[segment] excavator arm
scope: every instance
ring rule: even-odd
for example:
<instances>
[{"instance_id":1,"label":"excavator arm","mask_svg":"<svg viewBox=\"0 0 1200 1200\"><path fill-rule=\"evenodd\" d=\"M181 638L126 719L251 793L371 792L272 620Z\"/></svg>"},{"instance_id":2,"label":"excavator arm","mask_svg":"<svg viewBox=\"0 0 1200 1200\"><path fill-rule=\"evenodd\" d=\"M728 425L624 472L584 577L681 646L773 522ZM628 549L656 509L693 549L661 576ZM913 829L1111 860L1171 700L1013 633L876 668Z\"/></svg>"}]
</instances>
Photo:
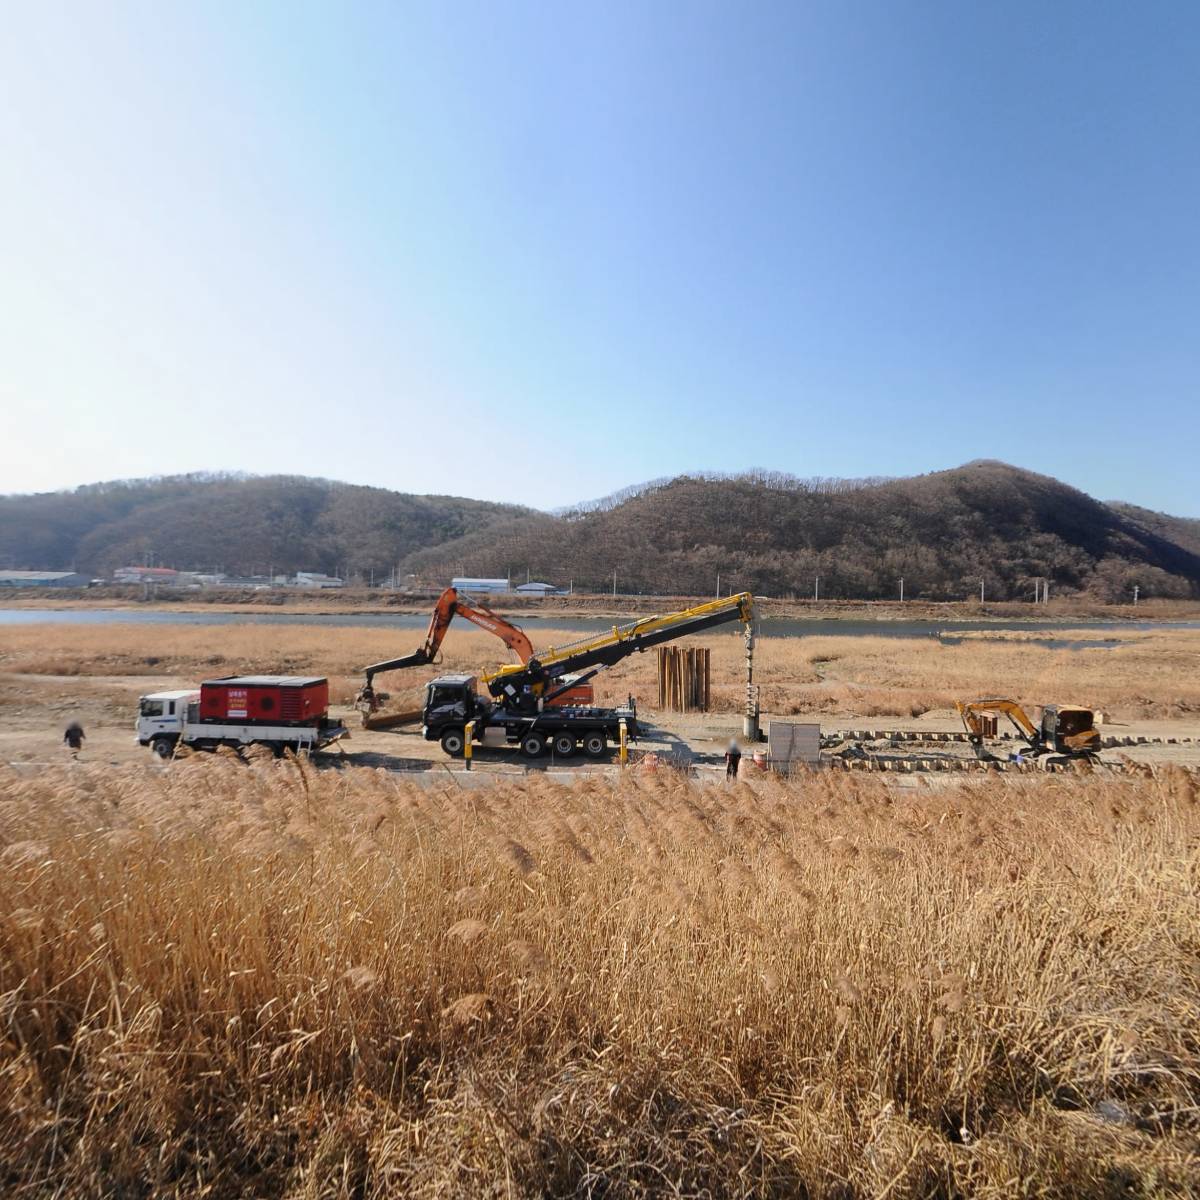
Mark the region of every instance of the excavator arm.
<instances>
[{"instance_id":1,"label":"excavator arm","mask_svg":"<svg viewBox=\"0 0 1200 1200\"><path fill-rule=\"evenodd\" d=\"M434 663L446 632L456 615L464 618L498 637L525 663L533 656L533 646L523 631L498 616L482 604L472 602L458 593L457 589L449 586L441 595L435 605L424 643L415 651L407 655L373 664L365 668L365 683L358 700L367 703L374 710L375 694L373 688L374 677L381 673Z\"/></svg>"},{"instance_id":2,"label":"excavator arm","mask_svg":"<svg viewBox=\"0 0 1200 1200\"><path fill-rule=\"evenodd\" d=\"M984 737L983 727L977 715L986 712L996 712L1007 716L1017 730L1034 750L1040 748L1041 736L1038 728L1021 707L1016 702L1006 699L987 699L968 703L956 702L956 706L965 728L974 744L981 745Z\"/></svg>"},{"instance_id":3,"label":"excavator arm","mask_svg":"<svg viewBox=\"0 0 1200 1200\"><path fill-rule=\"evenodd\" d=\"M482 605L472 605L460 598L455 613L498 637L515 653L522 663L528 662L533 656L533 647L527 635L519 628L502 619Z\"/></svg>"}]
</instances>

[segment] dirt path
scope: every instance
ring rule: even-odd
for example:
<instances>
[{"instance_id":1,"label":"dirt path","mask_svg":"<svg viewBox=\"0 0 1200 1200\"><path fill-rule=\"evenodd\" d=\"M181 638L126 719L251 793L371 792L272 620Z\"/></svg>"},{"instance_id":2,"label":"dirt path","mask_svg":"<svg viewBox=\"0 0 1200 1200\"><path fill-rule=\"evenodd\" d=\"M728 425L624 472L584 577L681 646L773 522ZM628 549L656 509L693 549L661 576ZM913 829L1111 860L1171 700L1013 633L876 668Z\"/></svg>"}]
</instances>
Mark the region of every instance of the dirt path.
<instances>
[{"instance_id":1,"label":"dirt path","mask_svg":"<svg viewBox=\"0 0 1200 1200\"><path fill-rule=\"evenodd\" d=\"M82 761L116 764L147 760L149 751L137 745L134 733L138 697L148 692L191 686L195 681L175 676L137 675L68 676L64 675L0 674L0 762L33 764L64 761L71 756L61 740L67 722L81 722L87 735ZM642 719L647 734L636 744L636 750L690 763L701 769L718 769L728 739L741 734L741 717L736 714L660 714L643 708ZM368 767L417 772L443 771L451 762L436 743L423 740L419 727L390 731L367 731L358 727L357 713L345 708L333 709L352 731L345 748L352 762ZM816 721L828 732L845 729L920 729L943 732L962 729L954 710L935 710L916 718L864 716L850 712L782 718L799 722ZM549 757L531 764L510 750L479 750L476 759L477 770L486 774L522 773L532 765L541 770L579 773L600 768L576 758L568 764ZM1124 755L1137 762L1178 764L1200 767L1200 743L1124 747L1104 754L1114 759ZM1131 721L1106 725L1103 732L1123 736L1200 738L1200 719ZM772 717L764 713L764 730Z\"/></svg>"}]
</instances>

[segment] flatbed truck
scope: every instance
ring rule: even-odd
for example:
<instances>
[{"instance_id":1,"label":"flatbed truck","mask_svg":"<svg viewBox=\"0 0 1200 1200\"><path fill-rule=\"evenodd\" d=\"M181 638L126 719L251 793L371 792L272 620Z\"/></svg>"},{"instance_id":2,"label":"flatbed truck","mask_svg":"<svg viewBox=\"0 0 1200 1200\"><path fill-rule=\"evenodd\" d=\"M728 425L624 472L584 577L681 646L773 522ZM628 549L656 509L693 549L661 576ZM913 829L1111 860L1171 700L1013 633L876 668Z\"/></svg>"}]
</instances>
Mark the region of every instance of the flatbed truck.
<instances>
[{"instance_id":1,"label":"flatbed truck","mask_svg":"<svg viewBox=\"0 0 1200 1200\"><path fill-rule=\"evenodd\" d=\"M140 698L135 740L163 759L172 757L178 745L209 751L225 746L237 749L257 744L268 746L279 756L288 748L296 752L320 750L349 735L347 728L328 714L328 682L324 678L280 676L236 676L202 682L199 688L150 693Z\"/></svg>"}]
</instances>

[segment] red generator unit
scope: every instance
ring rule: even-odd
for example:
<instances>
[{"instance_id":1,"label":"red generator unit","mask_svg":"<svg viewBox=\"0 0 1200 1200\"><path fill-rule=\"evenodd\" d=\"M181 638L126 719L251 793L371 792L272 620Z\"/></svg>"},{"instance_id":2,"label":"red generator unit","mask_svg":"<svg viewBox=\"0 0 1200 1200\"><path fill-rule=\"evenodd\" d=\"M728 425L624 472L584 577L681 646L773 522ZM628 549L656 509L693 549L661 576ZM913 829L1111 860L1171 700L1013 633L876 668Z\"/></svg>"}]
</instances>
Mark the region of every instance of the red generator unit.
<instances>
[{"instance_id":1,"label":"red generator unit","mask_svg":"<svg viewBox=\"0 0 1200 1200\"><path fill-rule=\"evenodd\" d=\"M271 676L236 676L204 681L201 685L199 717L201 722L252 725L316 725L327 715L329 700L328 679L315 677Z\"/></svg>"}]
</instances>

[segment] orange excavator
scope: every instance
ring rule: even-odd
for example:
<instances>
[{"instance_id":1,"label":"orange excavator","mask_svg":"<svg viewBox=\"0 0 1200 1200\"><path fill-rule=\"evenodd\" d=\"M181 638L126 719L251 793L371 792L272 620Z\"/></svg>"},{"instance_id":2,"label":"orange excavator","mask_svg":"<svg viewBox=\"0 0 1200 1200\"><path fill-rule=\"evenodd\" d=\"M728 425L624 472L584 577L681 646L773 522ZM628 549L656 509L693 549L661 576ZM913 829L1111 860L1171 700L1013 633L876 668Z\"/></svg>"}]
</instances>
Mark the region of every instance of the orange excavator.
<instances>
[{"instance_id":1,"label":"orange excavator","mask_svg":"<svg viewBox=\"0 0 1200 1200\"><path fill-rule=\"evenodd\" d=\"M381 706L390 696L374 689L374 677L381 673L434 663L449 626L457 615L497 636L526 664L534 657L533 647L528 637L521 629L502 618L478 601L473 601L453 587L447 587L436 601L424 643L416 651L404 656L374 664L365 668L365 683L355 699L355 707L361 712L363 727L378 729L413 723L421 719L421 708L410 712L380 713ZM586 705L594 702L592 684L584 682L565 690L552 701L558 705Z\"/></svg>"}]
</instances>

